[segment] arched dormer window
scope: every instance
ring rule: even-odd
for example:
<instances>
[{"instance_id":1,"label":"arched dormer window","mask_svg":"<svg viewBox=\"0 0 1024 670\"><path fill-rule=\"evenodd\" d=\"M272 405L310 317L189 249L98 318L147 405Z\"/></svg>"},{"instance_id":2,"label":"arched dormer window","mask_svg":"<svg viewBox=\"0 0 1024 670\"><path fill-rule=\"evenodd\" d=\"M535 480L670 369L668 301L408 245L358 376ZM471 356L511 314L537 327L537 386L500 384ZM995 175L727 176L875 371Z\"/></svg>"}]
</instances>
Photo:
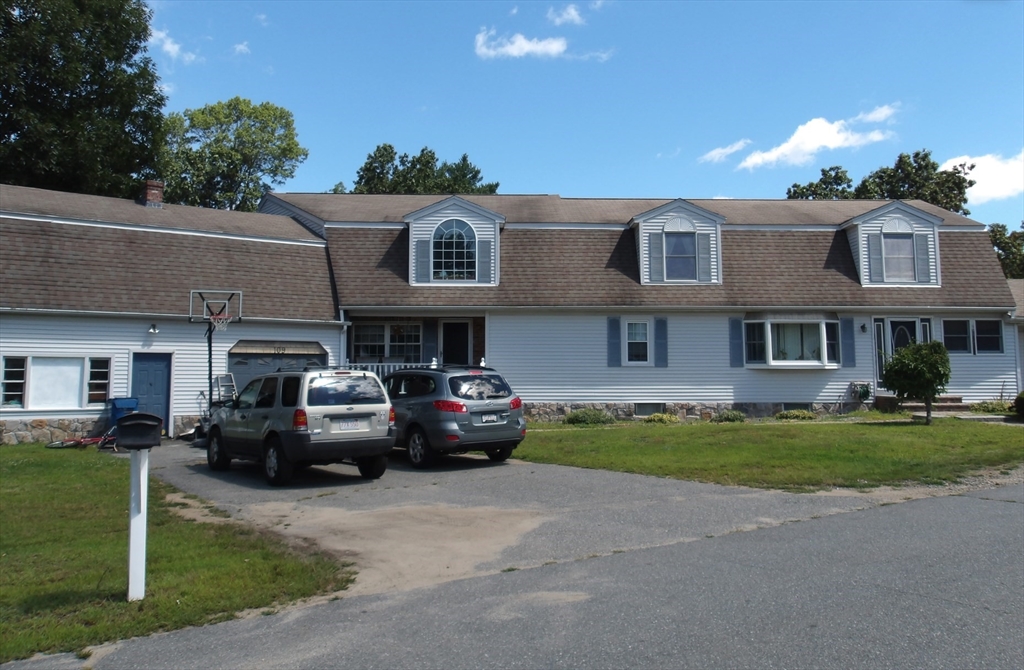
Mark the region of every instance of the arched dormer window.
<instances>
[{"instance_id":1,"label":"arched dormer window","mask_svg":"<svg viewBox=\"0 0 1024 670\"><path fill-rule=\"evenodd\" d=\"M698 279L698 267L701 262L698 257L698 238L694 224L690 221L681 217L675 217L667 222L663 228L664 244L664 276L666 280L686 280L693 281ZM709 263L709 258L703 258L703 264Z\"/></svg>"},{"instance_id":2,"label":"arched dormer window","mask_svg":"<svg viewBox=\"0 0 1024 670\"><path fill-rule=\"evenodd\" d=\"M457 219L449 219L440 224L434 231L432 241L432 279L436 281L476 281L477 271L476 236L472 227L464 221Z\"/></svg>"},{"instance_id":3,"label":"arched dormer window","mask_svg":"<svg viewBox=\"0 0 1024 670\"><path fill-rule=\"evenodd\" d=\"M912 225L905 218L898 216L893 216L882 226L882 240L884 264L884 275L886 281L915 282L917 277L915 265L915 243Z\"/></svg>"}]
</instances>

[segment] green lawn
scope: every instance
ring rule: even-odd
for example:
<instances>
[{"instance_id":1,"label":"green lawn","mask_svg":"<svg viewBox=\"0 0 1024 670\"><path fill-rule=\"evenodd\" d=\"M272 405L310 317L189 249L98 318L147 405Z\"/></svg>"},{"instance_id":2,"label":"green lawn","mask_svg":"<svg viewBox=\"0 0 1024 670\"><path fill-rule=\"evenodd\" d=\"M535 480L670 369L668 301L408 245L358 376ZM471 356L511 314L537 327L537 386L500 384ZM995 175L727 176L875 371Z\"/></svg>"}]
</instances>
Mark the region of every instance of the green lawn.
<instances>
[{"instance_id":1,"label":"green lawn","mask_svg":"<svg viewBox=\"0 0 1024 670\"><path fill-rule=\"evenodd\" d=\"M172 512L164 496L175 489L151 477L149 487L146 599L127 603L129 462L89 449L48 450L37 444L0 447L0 622L0 662L27 657L37 652L75 651L94 644L233 618L237 611L272 607L292 601L345 588L354 578L349 570L323 554L294 552L279 540L239 524L208 524L189 521Z\"/></svg>"},{"instance_id":2,"label":"green lawn","mask_svg":"<svg viewBox=\"0 0 1024 670\"><path fill-rule=\"evenodd\" d=\"M636 473L725 484L797 490L813 490L831 487L872 487L906 482L935 483L951 481L982 468L1011 468L1024 463L1024 428L1020 425L989 424L942 418L929 427L904 420L880 423L802 422L767 422L716 424L699 422L675 425L620 424L610 427L531 426L526 439L515 452L516 457L530 461Z\"/></svg>"}]
</instances>

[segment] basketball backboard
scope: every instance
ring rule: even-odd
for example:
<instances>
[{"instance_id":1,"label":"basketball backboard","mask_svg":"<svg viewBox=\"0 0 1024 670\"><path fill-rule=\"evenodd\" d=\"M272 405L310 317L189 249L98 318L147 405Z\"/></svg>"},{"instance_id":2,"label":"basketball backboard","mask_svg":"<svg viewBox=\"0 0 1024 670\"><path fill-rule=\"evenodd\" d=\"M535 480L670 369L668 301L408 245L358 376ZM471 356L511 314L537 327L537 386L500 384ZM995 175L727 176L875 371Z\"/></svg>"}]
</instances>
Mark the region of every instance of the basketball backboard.
<instances>
[{"instance_id":1,"label":"basketball backboard","mask_svg":"<svg viewBox=\"0 0 1024 670\"><path fill-rule=\"evenodd\" d=\"M199 289L190 291L189 318L190 322L210 322L212 317L236 322L242 319L243 296L241 290L228 290Z\"/></svg>"}]
</instances>

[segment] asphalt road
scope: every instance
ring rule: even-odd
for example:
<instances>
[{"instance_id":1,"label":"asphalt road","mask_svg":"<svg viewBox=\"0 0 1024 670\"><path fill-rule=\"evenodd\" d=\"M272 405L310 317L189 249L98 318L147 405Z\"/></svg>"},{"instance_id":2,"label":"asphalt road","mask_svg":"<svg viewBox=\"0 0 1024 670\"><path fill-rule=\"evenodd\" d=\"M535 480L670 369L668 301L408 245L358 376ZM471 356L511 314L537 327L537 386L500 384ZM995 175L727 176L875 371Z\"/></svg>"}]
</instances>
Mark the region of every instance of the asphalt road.
<instances>
[{"instance_id":1,"label":"asphalt road","mask_svg":"<svg viewBox=\"0 0 1024 670\"><path fill-rule=\"evenodd\" d=\"M7 664L4 668L407 668L667 668L1024 668L1024 484L886 505L857 495L799 495L515 462L495 466L481 459L458 458L431 472L414 472L398 458L379 482L363 482L346 465L308 472L289 489L266 488L255 466L239 466L216 476L199 464L200 452L172 443L153 452L153 473L244 518L266 500L358 512L415 505L520 509L539 513L544 521L476 568L471 576L420 588L354 596L260 616L106 645L85 662L69 654Z\"/></svg>"}]
</instances>

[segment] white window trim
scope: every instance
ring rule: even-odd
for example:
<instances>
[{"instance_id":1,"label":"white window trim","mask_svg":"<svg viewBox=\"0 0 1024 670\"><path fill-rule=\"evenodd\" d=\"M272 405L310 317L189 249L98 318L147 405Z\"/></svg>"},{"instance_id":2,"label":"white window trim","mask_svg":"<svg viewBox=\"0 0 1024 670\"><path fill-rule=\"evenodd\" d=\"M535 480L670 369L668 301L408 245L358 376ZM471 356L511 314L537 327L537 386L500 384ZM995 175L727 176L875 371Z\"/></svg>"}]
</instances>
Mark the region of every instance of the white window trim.
<instances>
[{"instance_id":1,"label":"white window trim","mask_svg":"<svg viewBox=\"0 0 1024 670\"><path fill-rule=\"evenodd\" d=\"M423 363L424 329L422 322L418 321L363 321L353 324L351 340L353 356L357 355L356 351L357 343L355 337L356 328L367 326L384 326L384 354L381 358L386 359L391 357L391 349L390 334L392 326L418 326L420 330L420 339L419 343L420 351L420 362ZM352 362L357 363L353 358Z\"/></svg>"},{"instance_id":2,"label":"white window trim","mask_svg":"<svg viewBox=\"0 0 1024 670\"><path fill-rule=\"evenodd\" d=\"M942 319L942 335L941 340L944 345L946 340L945 326L946 322L954 321L967 322L968 326L968 351L959 351L947 350L950 356L984 356L1001 355L1005 353L1006 347L1006 333L1001 320L997 318L988 319L966 318L959 319L953 318L951 319ZM977 345L977 330L976 321L987 321L998 322L1000 325L1000 348L998 351L980 350Z\"/></svg>"},{"instance_id":3,"label":"white window trim","mask_svg":"<svg viewBox=\"0 0 1024 670\"><path fill-rule=\"evenodd\" d=\"M761 369L839 369L843 366L842 339L840 321L828 319L820 320L794 320L790 319L760 320L755 319L743 321L743 344L744 366L748 368ZM821 344L819 360L774 360L772 353L773 349L772 326L779 324L813 324L818 323L819 329L819 336ZM746 324L764 324L765 363L757 362L752 363L747 361L747 343ZM838 362L827 362L827 342L826 324L836 324L836 344L838 352Z\"/></svg>"},{"instance_id":4,"label":"white window trim","mask_svg":"<svg viewBox=\"0 0 1024 670\"><path fill-rule=\"evenodd\" d=\"M661 232L662 238L662 255L661 259L662 267L662 275L664 283L673 284L696 284L701 283L698 278L700 275L700 255L697 246L697 232L694 230L664 230ZM693 235L694 241L694 279L672 279L668 278L667 260L668 255L667 244L667 235L672 234L686 234Z\"/></svg>"},{"instance_id":5,"label":"white window trim","mask_svg":"<svg viewBox=\"0 0 1024 670\"><path fill-rule=\"evenodd\" d=\"M469 286L478 285L479 271L479 233L476 228L470 221L457 217L449 217L437 224L433 229L430 235L429 259L430 265L430 278L429 285L455 286L465 285ZM473 272L476 279L471 280L467 279L454 280L434 278L434 247L435 237L439 229L449 221L457 221L469 228L473 235Z\"/></svg>"},{"instance_id":6,"label":"white window trim","mask_svg":"<svg viewBox=\"0 0 1024 670\"><path fill-rule=\"evenodd\" d=\"M621 365L624 367L654 367L654 362L653 340L654 334L654 319L649 317L631 318L623 317L621 321ZM647 328L647 360L643 361L630 361L628 353L629 339L628 341L629 324L635 324L640 323L646 324Z\"/></svg>"},{"instance_id":7,"label":"white window trim","mask_svg":"<svg viewBox=\"0 0 1024 670\"><path fill-rule=\"evenodd\" d=\"M61 355L31 354L12 354L4 353L0 362L0 376L5 368L4 362L10 358L25 358L24 376L21 406L5 405L0 405L0 412L43 411L92 410L104 407L106 402L89 403L89 386L92 359L108 361L107 400L114 396L112 391L115 368L114 356L110 354L84 355L75 356ZM78 392L78 406L35 408L30 402L32 395L33 373L32 374L33 359L63 359L80 362L82 366L82 372Z\"/></svg>"}]
</instances>

